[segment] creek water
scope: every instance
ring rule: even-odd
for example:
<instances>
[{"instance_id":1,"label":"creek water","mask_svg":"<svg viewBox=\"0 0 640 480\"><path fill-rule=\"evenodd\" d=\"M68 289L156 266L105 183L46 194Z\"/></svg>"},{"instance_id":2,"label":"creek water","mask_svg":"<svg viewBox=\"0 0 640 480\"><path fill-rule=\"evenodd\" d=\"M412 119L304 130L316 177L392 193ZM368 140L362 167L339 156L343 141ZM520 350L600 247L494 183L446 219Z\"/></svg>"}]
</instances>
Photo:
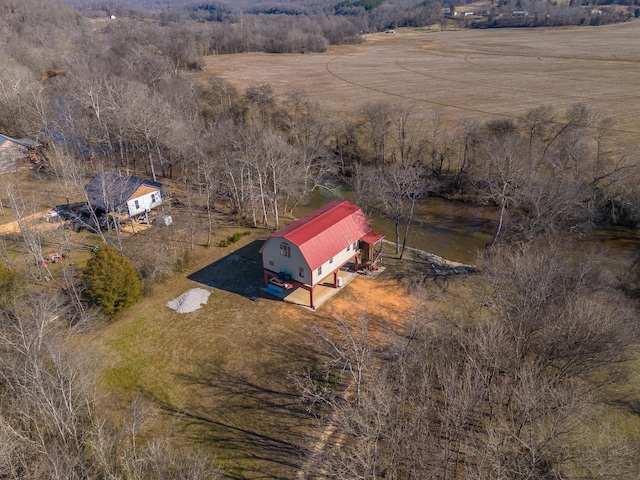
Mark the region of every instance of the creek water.
<instances>
[{"instance_id":1,"label":"creek water","mask_svg":"<svg viewBox=\"0 0 640 480\"><path fill-rule=\"evenodd\" d=\"M408 246L429 252L450 260L463 263L473 263L478 252L485 248L491 239L497 225L497 212L495 208L452 201L434 197L430 197L416 205L414 220L410 226L407 243ZM640 239L634 229L620 227L600 228L587 235L583 235L574 248L591 252L604 256L622 267L630 265L635 259L640 249ZM295 207L293 213L298 219L338 197L320 193L315 193L306 204ZM382 216L370 214L368 218L373 229L384 234L387 241L395 241L395 229L394 222ZM343 192L340 198L349 199L348 192ZM404 232L404 225L401 225L401 238Z\"/></svg>"}]
</instances>

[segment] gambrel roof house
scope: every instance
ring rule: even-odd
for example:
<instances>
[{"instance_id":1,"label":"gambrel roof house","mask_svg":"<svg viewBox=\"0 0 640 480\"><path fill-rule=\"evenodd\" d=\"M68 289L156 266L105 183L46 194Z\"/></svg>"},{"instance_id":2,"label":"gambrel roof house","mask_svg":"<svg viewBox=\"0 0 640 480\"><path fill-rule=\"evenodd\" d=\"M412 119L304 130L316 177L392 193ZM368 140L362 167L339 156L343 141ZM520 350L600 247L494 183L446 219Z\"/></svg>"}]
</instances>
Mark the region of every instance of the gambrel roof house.
<instances>
[{"instance_id":1,"label":"gambrel roof house","mask_svg":"<svg viewBox=\"0 0 640 480\"><path fill-rule=\"evenodd\" d=\"M134 176L124 176L108 173L96 175L85 187L89 203L95 208L105 213L116 212L133 216L147 212L161 204L162 200L161 192L162 184Z\"/></svg>"},{"instance_id":2,"label":"gambrel roof house","mask_svg":"<svg viewBox=\"0 0 640 480\"><path fill-rule=\"evenodd\" d=\"M310 292L310 306L314 308L313 295L314 287L333 274L333 287L337 288L339 270L348 263L354 262L356 271L359 264L370 268L375 262L374 245L382 243L383 235L373 230L359 207L348 201L336 200L270 235L261 249L266 287L271 283L285 288L300 287Z\"/></svg>"}]
</instances>

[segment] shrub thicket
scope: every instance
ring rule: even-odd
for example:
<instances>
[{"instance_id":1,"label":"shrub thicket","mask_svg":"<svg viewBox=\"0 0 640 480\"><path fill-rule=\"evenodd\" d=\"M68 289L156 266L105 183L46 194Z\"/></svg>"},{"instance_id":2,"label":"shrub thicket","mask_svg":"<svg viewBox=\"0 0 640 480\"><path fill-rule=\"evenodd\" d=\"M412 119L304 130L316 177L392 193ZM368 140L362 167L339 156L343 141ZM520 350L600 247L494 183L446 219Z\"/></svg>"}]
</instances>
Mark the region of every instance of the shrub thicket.
<instances>
[{"instance_id":1,"label":"shrub thicket","mask_svg":"<svg viewBox=\"0 0 640 480\"><path fill-rule=\"evenodd\" d=\"M224 240L220 241L219 246L222 247L226 247L240 240L243 236L250 235L250 232L246 231L242 232L237 232L225 238Z\"/></svg>"}]
</instances>

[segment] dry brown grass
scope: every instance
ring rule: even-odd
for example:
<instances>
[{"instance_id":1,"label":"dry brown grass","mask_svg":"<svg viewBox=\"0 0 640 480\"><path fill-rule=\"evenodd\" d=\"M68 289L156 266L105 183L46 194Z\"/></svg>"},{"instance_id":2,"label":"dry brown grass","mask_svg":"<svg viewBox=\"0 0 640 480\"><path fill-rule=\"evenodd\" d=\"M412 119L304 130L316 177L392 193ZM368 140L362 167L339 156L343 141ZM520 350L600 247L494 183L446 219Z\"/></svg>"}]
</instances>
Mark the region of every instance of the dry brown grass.
<instances>
[{"instance_id":1,"label":"dry brown grass","mask_svg":"<svg viewBox=\"0 0 640 480\"><path fill-rule=\"evenodd\" d=\"M262 282L261 269L226 261L231 256L249 257L270 231L252 228L252 233L229 247L197 248L196 262L189 270L154 288L153 292L110 326L88 335L87 342L98 355L97 362L104 367L106 390L128 398L140 391L153 402L159 412L153 424L156 429L167 431L188 445L201 445L210 450L227 469L231 478L294 478L304 463L305 454L318 443L314 436L316 422L299 402L290 374L312 364L317 354L310 339L315 323L329 328L338 319L357 321L366 311L373 331L372 338L383 340L386 336L401 333L411 319L416 305L407 288L409 279L422 276L428 270L424 262L410 256L402 263L390 258L385 259L386 271L376 279L361 277L348 284L330 301L315 311L266 297L252 300L255 290ZM478 293L478 281L473 277L453 277L435 282L432 278L425 281L426 294L419 307L423 313L435 311L442 315L461 309ZM238 277L253 288L239 290L235 280L218 288L207 286L213 293L206 305L192 313L178 315L165 304L189 289L204 286L189 279L195 272L203 272L197 278L213 280ZM214 244L234 231L231 227L217 229ZM117 405L110 393L108 409ZM211 264L221 271L208 271ZM140 233L141 241L149 232Z\"/></svg>"},{"instance_id":2,"label":"dry brown grass","mask_svg":"<svg viewBox=\"0 0 640 480\"><path fill-rule=\"evenodd\" d=\"M192 313L180 315L166 307L167 302L199 284L182 274L161 285L115 323L94 334L91 342L104 365L106 385L125 396L140 391L155 401L165 416L167 428L187 441L205 445L229 468L232 478L294 478L306 449L314 444L308 436L314 421L298 403L288 374L309 362L315 354L308 343L311 323L330 325L336 317L357 318L365 308L381 335L391 329L402 330L414 307L404 283L390 270L377 279L360 278L350 283L333 299L315 312L268 298L252 300L249 296L215 287L207 305ZM442 109L452 120L520 115L536 105L548 104L561 108L581 102L616 118L619 132L631 135L639 131L640 104L630 101L640 93L636 77L640 54L637 50L640 23L586 29L466 31L452 32L409 30L393 35L369 35L365 45L334 47L324 54L304 55L249 54L209 57L206 70L242 87L268 81L280 96L295 88L302 89L335 112L353 112L362 104L375 100L406 100L425 112ZM269 234L255 230L228 249L217 247L196 250L197 263L187 273L194 273ZM454 299L458 288L472 288L453 279L448 285L429 283L431 303L420 308L433 309L442 292ZM213 245L234 231L218 230ZM244 281L262 283L259 276Z\"/></svg>"},{"instance_id":3,"label":"dry brown grass","mask_svg":"<svg viewBox=\"0 0 640 480\"><path fill-rule=\"evenodd\" d=\"M139 392L152 399L161 414L157 419L156 427L170 430L186 442L206 445L235 478L293 478L302 461L302 454L315 443L310 435L315 421L298 401L290 374L311 363L316 354L310 337L313 325L331 326L337 318L357 320L365 310L377 335L382 336L402 330L406 316L413 307L405 286L390 273L376 279L359 278L349 284L325 305L314 311L265 296L252 300L256 288L262 285L261 269L239 267L228 271L230 255L247 256L270 232L259 229L230 247L199 248L196 253L197 261L188 271L154 288L152 295L146 297L115 322L100 331L87 334L95 352L99 352L97 360L104 368L107 390L129 398ZM166 306L167 302L195 286L212 290L209 302L199 310L186 314L178 314ZM226 288L213 288L188 279L188 274L204 272L195 278L208 278L214 282L238 276L251 287L240 294L235 281ZM230 231L220 230L215 237L224 238ZM209 272L207 267L212 264L222 270ZM113 399L108 399L109 409L114 407Z\"/></svg>"},{"instance_id":4,"label":"dry brown grass","mask_svg":"<svg viewBox=\"0 0 640 480\"><path fill-rule=\"evenodd\" d=\"M398 30L396 35L375 34L367 36L363 45L333 46L325 53L296 55L244 54L207 57L206 72L224 78L240 89L263 82L270 83L280 96L294 89L302 90L325 105L330 111L351 114L365 103L377 100L413 102L420 112L442 111L452 121L470 118L483 119L520 116L532 108L542 105L552 105L559 112L572 105L582 103L615 120L614 131L625 138L636 140L640 131L640 83L636 80L640 63L640 22L597 27L473 30L445 31L417 29Z\"/></svg>"}]
</instances>

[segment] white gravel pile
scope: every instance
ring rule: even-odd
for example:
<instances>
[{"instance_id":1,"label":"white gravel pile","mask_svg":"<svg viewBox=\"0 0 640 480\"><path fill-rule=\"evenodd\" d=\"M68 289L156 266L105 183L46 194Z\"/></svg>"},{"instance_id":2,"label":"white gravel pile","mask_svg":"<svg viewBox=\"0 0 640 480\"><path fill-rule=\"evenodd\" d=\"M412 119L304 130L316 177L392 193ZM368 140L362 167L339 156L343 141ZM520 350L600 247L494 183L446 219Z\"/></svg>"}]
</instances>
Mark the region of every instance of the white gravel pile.
<instances>
[{"instance_id":1,"label":"white gravel pile","mask_svg":"<svg viewBox=\"0 0 640 480\"><path fill-rule=\"evenodd\" d=\"M200 288L195 288L188 291L176 298L168 302L167 306L179 313L187 313L192 312L200 308L204 304L206 304L211 293L210 291Z\"/></svg>"}]
</instances>

